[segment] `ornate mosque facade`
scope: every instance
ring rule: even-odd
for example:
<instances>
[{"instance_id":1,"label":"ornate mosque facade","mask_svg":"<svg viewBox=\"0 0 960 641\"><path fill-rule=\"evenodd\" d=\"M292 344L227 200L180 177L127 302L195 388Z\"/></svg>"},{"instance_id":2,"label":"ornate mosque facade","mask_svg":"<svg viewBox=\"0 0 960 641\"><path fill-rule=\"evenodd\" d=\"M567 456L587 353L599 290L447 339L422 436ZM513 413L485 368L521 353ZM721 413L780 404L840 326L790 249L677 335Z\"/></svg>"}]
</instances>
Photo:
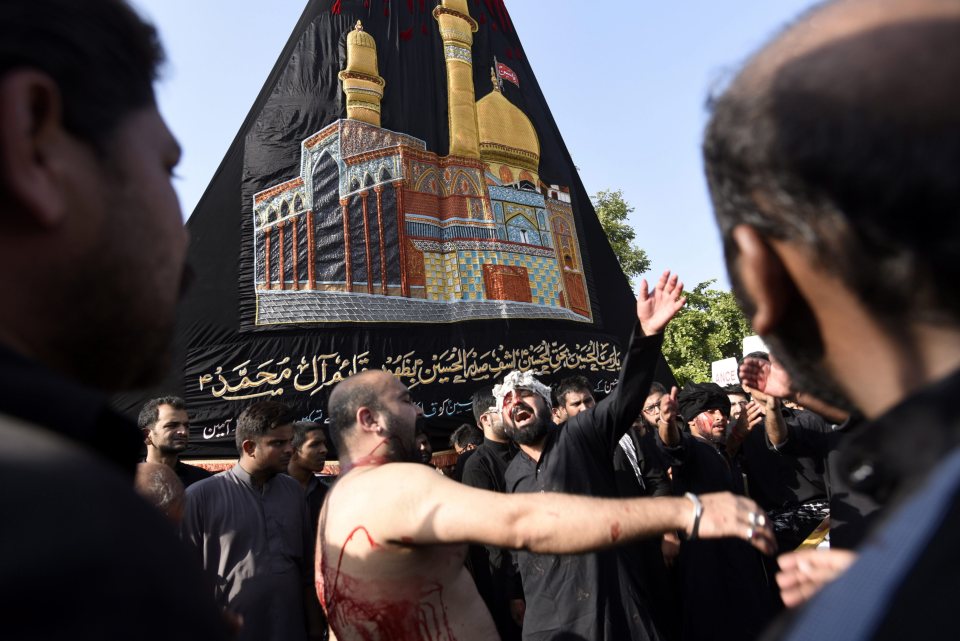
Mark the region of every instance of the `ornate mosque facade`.
<instances>
[{"instance_id":1,"label":"ornate mosque facade","mask_svg":"<svg viewBox=\"0 0 960 641\"><path fill-rule=\"evenodd\" d=\"M258 325L316 322L447 322L492 318L550 318L590 322L592 314L568 188L539 181L540 146L536 131L528 117L503 95L498 75L493 75L491 92L475 101L471 47L477 24L470 16L466 0L444 0L434 11L444 45L449 106L450 154L444 158L426 149L424 141L380 127L380 104L386 85L378 73L376 42L359 24L347 37L347 67L340 74L347 105L347 118L333 123L302 142L300 176L254 194L255 281Z\"/></svg>"}]
</instances>

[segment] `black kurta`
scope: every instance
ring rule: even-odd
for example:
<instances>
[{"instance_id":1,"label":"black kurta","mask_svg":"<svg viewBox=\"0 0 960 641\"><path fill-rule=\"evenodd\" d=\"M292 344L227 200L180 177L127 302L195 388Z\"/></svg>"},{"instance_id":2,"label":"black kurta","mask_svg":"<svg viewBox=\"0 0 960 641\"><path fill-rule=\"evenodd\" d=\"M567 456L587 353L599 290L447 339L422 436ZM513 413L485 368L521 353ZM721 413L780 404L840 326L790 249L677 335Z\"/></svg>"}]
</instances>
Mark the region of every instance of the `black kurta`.
<instances>
[{"instance_id":1,"label":"black kurta","mask_svg":"<svg viewBox=\"0 0 960 641\"><path fill-rule=\"evenodd\" d=\"M6 616L0 634L5 639L51 640L56 639L89 640L115 639L164 640L173 639L213 641L229 637L199 567L177 539L172 524L133 491L133 478L143 440L136 425L110 410L107 398L0 346L0 486L0 512L5 516L0 531L0 596Z\"/></svg>"},{"instance_id":2,"label":"black kurta","mask_svg":"<svg viewBox=\"0 0 960 641\"><path fill-rule=\"evenodd\" d=\"M523 638L527 640L565 640L610 641L659 639L652 622L633 557L629 551L615 549L580 555L545 555L517 552L526 602ZM511 492L561 492L613 498L618 495L612 464L613 453L621 437L639 414L653 378L654 369L660 354L662 335L643 337L635 334L627 352L616 390L594 408L580 413L555 429L548 435L538 463L521 450L506 472L507 489Z\"/></svg>"},{"instance_id":3,"label":"black kurta","mask_svg":"<svg viewBox=\"0 0 960 641\"><path fill-rule=\"evenodd\" d=\"M750 641L758 636L779 609L772 574L773 568L760 553L743 540L732 539L698 540L682 542L678 563L684 612L682 634L683 641ZM667 464L673 467L673 486L677 494L692 492L696 494L725 491L743 495L744 491L742 473L738 462L710 442L682 432L680 444L674 447L667 447L659 440Z\"/></svg>"},{"instance_id":4,"label":"black kurta","mask_svg":"<svg viewBox=\"0 0 960 641\"><path fill-rule=\"evenodd\" d=\"M520 578L516 573L510 551L492 546L470 545L467 559L467 565L480 594L491 613L502 641L512 641L520 638L520 628L512 619L509 609L509 600L523 598ZM465 485L492 491L505 492L506 487L504 477L507 468L517 451L512 444L493 441L485 438L483 444L473 451L463 467L462 481Z\"/></svg>"}]
</instances>

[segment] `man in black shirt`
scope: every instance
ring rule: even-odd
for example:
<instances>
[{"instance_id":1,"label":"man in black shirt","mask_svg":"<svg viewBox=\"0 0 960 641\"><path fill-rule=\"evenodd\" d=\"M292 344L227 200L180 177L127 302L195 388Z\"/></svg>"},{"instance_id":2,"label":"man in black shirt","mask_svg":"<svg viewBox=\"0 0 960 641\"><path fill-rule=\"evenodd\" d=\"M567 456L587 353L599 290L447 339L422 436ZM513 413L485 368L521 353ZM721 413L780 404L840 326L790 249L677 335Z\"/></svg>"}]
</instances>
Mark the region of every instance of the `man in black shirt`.
<instances>
[{"instance_id":1,"label":"man in black shirt","mask_svg":"<svg viewBox=\"0 0 960 641\"><path fill-rule=\"evenodd\" d=\"M0 532L0 596L5 612L2 637L11 640L83 639L224 639L228 637L197 564L188 557L167 520L133 492L133 477L143 440L137 428L110 409L106 393L148 385L167 368L169 343L188 241L170 176L181 152L156 109L152 84L162 55L156 32L120 0L10 0L0 9L0 212L5 226L0 238L0 443L0 511L5 516Z\"/></svg>"},{"instance_id":2,"label":"man in black shirt","mask_svg":"<svg viewBox=\"0 0 960 641\"><path fill-rule=\"evenodd\" d=\"M678 562L684 611L681 637L684 641L735 640L755 639L778 610L773 581L762 556L742 541L733 540L687 541L682 543ZM675 390L661 399L658 436L665 463L673 468L673 484L675 493L727 491L743 495L744 487L737 443L728 443L727 432L730 402L724 390L714 383L695 384L688 383L678 397ZM681 420L689 426L689 432L682 431L678 424Z\"/></svg>"},{"instance_id":3,"label":"man in black shirt","mask_svg":"<svg viewBox=\"0 0 960 641\"><path fill-rule=\"evenodd\" d=\"M467 564L479 592L490 611L502 641L508 641L520 638L524 606L522 588L519 575L515 571L511 550L492 546L470 545L468 555ZM504 433L502 420L496 408L492 388L488 387L475 393L472 399L474 416L484 435L483 443L475 449L463 468L462 482L472 487L499 492L506 492L504 475L517 450Z\"/></svg>"},{"instance_id":4,"label":"man in black shirt","mask_svg":"<svg viewBox=\"0 0 960 641\"><path fill-rule=\"evenodd\" d=\"M141 409L138 419L138 425L143 435L147 450L145 462L165 464L173 469L185 488L196 482L212 476L210 472L200 467L186 464L179 460L180 454L186 450L189 444L189 419L183 399L173 396L167 396L149 400Z\"/></svg>"},{"instance_id":5,"label":"man in black shirt","mask_svg":"<svg viewBox=\"0 0 960 641\"><path fill-rule=\"evenodd\" d=\"M665 272L652 295L643 282L636 312L639 322L626 353L616 389L600 403L557 426L539 416L528 393L532 390L550 407L550 391L526 373L513 372L495 389L507 435L520 445L520 451L506 472L508 492L560 492L611 497L618 495L612 464L614 448L641 410L660 352L663 328L686 301L682 297L682 283ZM550 556L523 552L517 553L526 602L523 639L538 640L559 638L562 633L591 641L658 638L632 555L615 549L572 556Z\"/></svg>"}]
</instances>

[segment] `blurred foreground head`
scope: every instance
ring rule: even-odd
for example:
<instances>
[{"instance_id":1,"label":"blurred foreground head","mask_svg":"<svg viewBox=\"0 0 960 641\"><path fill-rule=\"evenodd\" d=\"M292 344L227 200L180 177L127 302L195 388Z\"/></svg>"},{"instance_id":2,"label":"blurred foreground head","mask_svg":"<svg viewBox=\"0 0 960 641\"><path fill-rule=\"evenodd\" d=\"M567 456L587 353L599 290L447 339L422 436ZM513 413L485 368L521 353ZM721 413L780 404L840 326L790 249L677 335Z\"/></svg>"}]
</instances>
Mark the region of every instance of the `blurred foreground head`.
<instances>
[{"instance_id":1,"label":"blurred foreground head","mask_svg":"<svg viewBox=\"0 0 960 641\"><path fill-rule=\"evenodd\" d=\"M960 366L960 260L960 101L960 3L950 0L849 0L818 5L754 55L721 95L711 101L712 115L704 142L706 171L733 286L754 327L789 371L795 386L836 405L860 407L868 416L878 414L913 389Z\"/></svg>"},{"instance_id":2,"label":"blurred foreground head","mask_svg":"<svg viewBox=\"0 0 960 641\"><path fill-rule=\"evenodd\" d=\"M80 381L110 391L149 383L165 370L175 305L179 295L187 241L179 206L169 178L181 152L157 111L152 87L163 54L155 31L119 0L0 0L0 212L5 225L0 241L0 340L4 345Z\"/></svg>"}]
</instances>

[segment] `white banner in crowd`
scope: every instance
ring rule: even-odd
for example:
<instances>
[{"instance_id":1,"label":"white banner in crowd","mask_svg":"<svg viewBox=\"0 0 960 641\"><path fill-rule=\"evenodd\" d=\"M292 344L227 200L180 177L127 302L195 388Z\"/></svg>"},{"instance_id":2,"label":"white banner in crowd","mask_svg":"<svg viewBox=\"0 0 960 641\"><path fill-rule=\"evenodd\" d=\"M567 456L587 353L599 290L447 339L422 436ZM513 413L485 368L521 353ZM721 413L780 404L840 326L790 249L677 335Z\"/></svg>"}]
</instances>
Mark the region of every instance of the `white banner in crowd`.
<instances>
[{"instance_id":1,"label":"white banner in crowd","mask_svg":"<svg viewBox=\"0 0 960 641\"><path fill-rule=\"evenodd\" d=\"M734 356L729 358L713 362L711 366L712 374L712 381L722 387L739 384L738 371L738 360Z\"/></svg>"},{"instance_id":2,"label":"white banner in crowd","mask_svg":"<svg viewBox=\"0 0 960 641\"><path fill-rule=\"evenodd\" d=\"M743 349L742 354L745 355L754 352L763 352L770 353L762 338L756 335L748 336L743 339Z\"/></svg>"}]
</instances>

